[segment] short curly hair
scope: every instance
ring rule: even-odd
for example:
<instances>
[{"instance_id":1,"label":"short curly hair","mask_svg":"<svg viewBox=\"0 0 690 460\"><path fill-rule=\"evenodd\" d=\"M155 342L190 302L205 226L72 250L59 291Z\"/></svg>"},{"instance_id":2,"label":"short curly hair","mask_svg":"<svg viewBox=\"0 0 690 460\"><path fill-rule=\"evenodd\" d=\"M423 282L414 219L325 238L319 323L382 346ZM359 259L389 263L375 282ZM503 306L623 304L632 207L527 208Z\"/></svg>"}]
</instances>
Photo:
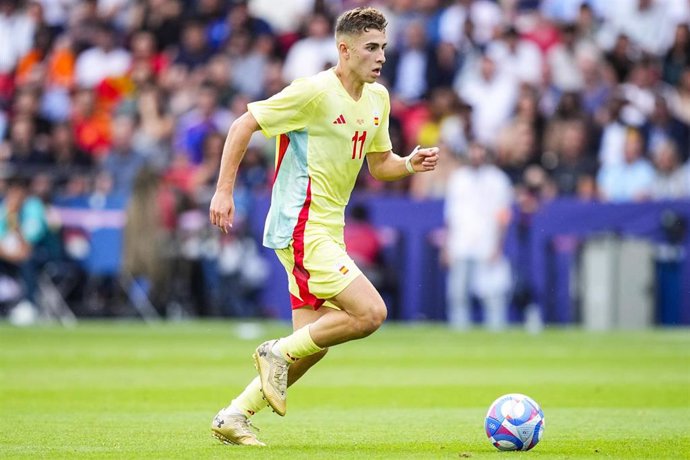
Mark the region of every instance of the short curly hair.
<instances>
[{"instance_id":1,"label":"short curly hair","mask_svg":"<svg viewBox=\"0 0 690 460\"><path fill-rule=\"evenodd\" d=\"M335 33L336 37L343 34L350 35L357 35L366 32L370 29L375 29L384 32L387 25L387 21L383 14L377 9L370 7L359 7L354 9L346 11L338 17L335 28Z\"/></svg>"}]
</instances>

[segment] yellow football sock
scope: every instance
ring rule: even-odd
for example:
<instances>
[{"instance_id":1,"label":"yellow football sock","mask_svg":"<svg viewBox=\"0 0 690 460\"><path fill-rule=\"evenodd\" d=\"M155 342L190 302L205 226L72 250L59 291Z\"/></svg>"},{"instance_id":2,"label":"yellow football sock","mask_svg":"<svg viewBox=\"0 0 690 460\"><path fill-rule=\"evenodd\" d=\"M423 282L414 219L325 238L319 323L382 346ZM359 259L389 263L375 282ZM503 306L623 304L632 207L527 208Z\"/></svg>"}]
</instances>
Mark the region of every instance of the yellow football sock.
<instances>
[{"instance_id":1,"label":"yellow football sock","mask_svg":"<svg viewBox=\"0 0 690 460\"><path fill-rule=\"evenodd\" d=\"M322 350L322 348L315 344L310 334L309 330L310 324L299 329L292 334L277 341L272 351L277 355L276 351L291 364L298 359L304 357L314 354Z\"/></svg>"},{"instance_id":2,"label":"yellow football sock","mask_svg":"<svg viewBox=\"0 0 690 460\"><path fill-rule=\"evenodd\" d=\"M269 404L263 399L263 395L261 391L261 386L260 379L258 376L252 380L242 393L235 398L230 404L229 409L232 412L239 412L248 417L252 416L257 412L266 407Z\"/></svg>"}]
</instances>

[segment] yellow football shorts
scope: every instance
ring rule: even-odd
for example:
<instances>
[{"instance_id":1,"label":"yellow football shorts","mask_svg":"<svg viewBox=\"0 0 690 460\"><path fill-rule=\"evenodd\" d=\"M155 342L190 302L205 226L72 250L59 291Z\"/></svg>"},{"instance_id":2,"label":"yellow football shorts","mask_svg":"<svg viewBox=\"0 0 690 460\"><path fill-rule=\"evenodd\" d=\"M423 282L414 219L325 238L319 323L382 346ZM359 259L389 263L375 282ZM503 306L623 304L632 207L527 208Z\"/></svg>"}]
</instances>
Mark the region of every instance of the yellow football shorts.
<instances>
[{"instance_id":1,"label":"yellow football shorts","mask_svg":"<svg viewBox=\"0 0 690 460\"><path fill-rule=\"evenodd\" d=\"M309 306L316 310L323 305L332 308L339 309L336 305L327 300L334 297L344 290L361 272L353 260L347 255L345 245L326 235L321 235L303 240L293 240L287 248L275 250L278 257L287 272L292 309L296 309Z\"/></svg>"}]
</instances>

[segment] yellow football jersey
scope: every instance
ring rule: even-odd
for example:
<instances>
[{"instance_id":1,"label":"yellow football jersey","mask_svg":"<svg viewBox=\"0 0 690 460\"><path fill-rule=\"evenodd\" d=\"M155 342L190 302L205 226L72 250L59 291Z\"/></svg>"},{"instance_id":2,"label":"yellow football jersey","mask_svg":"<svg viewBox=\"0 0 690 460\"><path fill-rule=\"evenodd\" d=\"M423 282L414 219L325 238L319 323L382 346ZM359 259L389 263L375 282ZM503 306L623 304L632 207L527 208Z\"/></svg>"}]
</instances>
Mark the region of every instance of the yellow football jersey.
<instances>
[{"instance_id":1,"label":"yellow football jersey","mask_svg":"<svg viewBox=\"0 0 690 460\"><path fill-rule=\"evenodd\" d=\"M339 241L343 241L344 211L367 152L384 152L392 149L388 131L390 102L387 90L379 83L365 84L360 100L355 101L344 88L332 68L311 77L298 79L279 93L266 100L250 103L248 109L259 124L264 135L268 137L277 136L276 175L273 187L271 204L264 231L264 246L276 249L286 248L293 240L299 245L310 235L326 234Z\"/></svg>"}]
</instances>

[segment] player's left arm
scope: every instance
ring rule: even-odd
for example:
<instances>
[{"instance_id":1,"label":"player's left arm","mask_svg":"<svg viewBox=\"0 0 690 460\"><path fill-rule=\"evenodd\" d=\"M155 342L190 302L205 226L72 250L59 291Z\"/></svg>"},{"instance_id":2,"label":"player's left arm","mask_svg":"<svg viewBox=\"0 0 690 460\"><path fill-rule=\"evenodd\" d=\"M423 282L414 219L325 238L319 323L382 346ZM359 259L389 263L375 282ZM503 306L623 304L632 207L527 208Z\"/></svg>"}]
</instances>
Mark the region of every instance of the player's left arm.
<instances>
[{"instance_id":1,"label":"player's left arm","mask_svg":"<svg viewBox=\"0 0 690 460\"><path fill-rule=\"evenodd\" d=\"M406 157L402 157L390 150L383 152L368 152L366 156L369 170L373 177L378 180L387 181L397 180L418 172L431 171L435 169L439 158L438 154L439 150L437 147L425 148L419 148L419 145L411 154Z\"/></svg>"}]
</instances>

